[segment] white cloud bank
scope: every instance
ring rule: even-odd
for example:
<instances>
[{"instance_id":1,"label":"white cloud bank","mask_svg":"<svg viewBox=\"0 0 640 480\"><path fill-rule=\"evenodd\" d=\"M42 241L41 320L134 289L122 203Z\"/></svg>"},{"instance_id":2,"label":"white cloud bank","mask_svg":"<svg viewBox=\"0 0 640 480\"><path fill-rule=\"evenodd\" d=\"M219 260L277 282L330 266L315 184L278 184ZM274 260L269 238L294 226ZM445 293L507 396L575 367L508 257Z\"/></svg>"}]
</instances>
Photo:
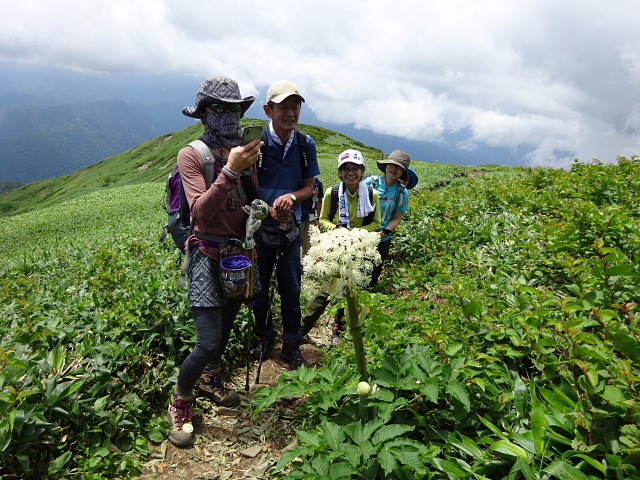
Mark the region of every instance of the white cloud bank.
<instances>
[{"instance_id":1,"label":"white cloud bank","mask_svg":"<svg viewBox=\"0 0 640 480\"><path fill-rule=\"evenodd\" d=\"M0 57L86 70L116 72L184 73L200 77L221 74L238 80L246 96L280 78L296 81L307 99L307 106L324 122L349 123L378 132L419 140L436 141L448 133L466 129L473 135L466 142L467 149L481 143L510 147L525 144L530 146L526 164L563 167L574 157L612 162L620 155L640 154L640 31L637 27L640 5L636 0L605 2L598 0L518 0L450 0L446 2L353 0L241 2L200 2L180 0L59 0L55 2L3 0L0 22Z\"/></svg>"}]
</instances>

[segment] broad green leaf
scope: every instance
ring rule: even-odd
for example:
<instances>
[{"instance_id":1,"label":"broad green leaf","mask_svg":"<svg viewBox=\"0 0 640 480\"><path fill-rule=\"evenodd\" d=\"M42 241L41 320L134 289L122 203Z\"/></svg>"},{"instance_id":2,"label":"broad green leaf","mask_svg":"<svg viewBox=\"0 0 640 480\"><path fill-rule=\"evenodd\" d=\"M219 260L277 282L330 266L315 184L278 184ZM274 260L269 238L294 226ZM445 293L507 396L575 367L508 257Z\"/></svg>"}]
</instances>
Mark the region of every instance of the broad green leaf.
<instances>
[{"instance_id":1,"label":"broad green leaf","mask_svg":"<svg viewBox=\"0 0 640 480\"><path fill-rule=\"evenodd\" d=\"M433 378L433 381L427 381L419 386L420 391L425 395L427 399L433 403L438 403L438 387L437 380Z\"/></svg>"},{"instance_id":2,"label":"broad green leaf","mask_svg":"<svg viewBox=\"0 0 640 480\"><path fill-rule=\"evenodd\" d=\"M526 480L539 480L539 477L535 473L529 461L518 457L512 468L510 472L515 474L516 469L522 473Z\"/></svg>"},{"instance_id":3,"label":"broad green leaf","mask_svg":"<svg viewBox=\"0 0 640 480\"><path fill-rule=\"evenodd\" d=\"M324 420L323 423L323 430L325 439L328 446L332 449L336 451L340 451L340 446L344 440L346 435L343 428L331 422Z\"/></svg>"},{"instance_id":4,"label":"broad green leaf","mask_svg":"<svg viewBox=\"0 0 640 480\"><path fill-rule=\"evenodd\" d=\"M314 432L309 432L301 430L302 431L298 431L298 438L300 439L301 443L305 444L310 445L317 449L324 449L326 445L323 440L322 436Z\"/></svg>"},{"instance_id":5,"label":"broad green leaf","mask_svg":"<svg viewBox=\"0 0 640 480\"><path fill-rule=\"evenodd\" d=\"M451 462L436 457L429 460L434 467L443 472L449 475L453 475L457 478L466 478L470 476L471 472L467 472L458 466Z\"/></svg>"},{"instance_id":6,"label":"broad green leaf","mask_svg":"<svg viewBox=\"0 0 640 480\"><path fill-rule=\"evenodd\" d=\"M604 271L603 275L606 277L623 276L628 276L632 274L632 269L627 265L617 265L608 268Z\"/></svg>"},{"instance_id":7,"label":"broad green leaf","mask_svg":"<svg viewBox=\"0 0 640 480\"><path fill-rule=\"evenodd\" d=\"M482 316L482 308L481 304L475 301L471 301L465 305L463 309L463 311L466 316L470 316L474 317L479 318Z\"/></svg>"},{"instance_id":8,"label":"broad green leaf","mask_svg":"<svg viewBox=\"0 0 640 480\"><path fill-rule=\"evenodd\" d=\"M602 463L595 459L585 454L574 454L576 455L572 455L572 457L577 457L581 458L590 465L595 468L602 472L600 473L606 474L606 468Z\"/></svg>"},{"instance_id":9,"label":"broad green leaf","mask_svg":"<svg viewBox=\"0 0 640 480\"><path fill-rule=\"evenodd\" d=\"M604 391L602 394L602 398L603 398L612 405L618 406L622 406L627 399L628 401L628 395L624 391L617 387L606 385Z\"/></svg>"},{"instance_id":10,"label":"broad green leaf","mask_svg":"<svg viewBox=\"0 0 640 480\"><path fill-rule=\"evenodd\" d=\"M372 445L378 445L389 440L397 437L414 430L415 427L407 425L394 424L392 425L386 425L381 428L375 433L371 439Z\"/></svg>"},{"instance_id":11,"label":"broad green leaf","mask_svg":"<svg viewBox=\"0 0 640 480\"><path fill-rule=\"evenodd\" d=\"M543 471L548 474L556 477L561 480L589 480L589 477L585 474L568 463L562 460L555 460L547 467Z\"/></svg>"},{"instance_id":12,"label":"broad green leaf","mask_svg":"<svg viewBox=\"0 0 640 480\"><path fill-rule=\"evenodd\" d=\"M608 335L613 341L616 348L622 352L626 357L636 362L640 363L640 342L625 332L613 332Z\"/></svg>"},{"instance_id":13,"label":"broad green leaf","mask_svg":"<svg viewBox=\"0 0 640 480\"><path fill-rule=\"evenodd\" d=\"M520 416L526 416L525 407L526 401L527 389L526 385L520 377L517 377L514 387L514 402L516 410Z\"/></svg>"},{"instance_id":14,"label":"broad green leaf","mask_svg":"<svg viewBox=\"0 0 640 480\"><path fill-rule=\"evenodd\" d=\"M492 444L489 448L491 451L495 451L511 456L524 459L528 459L528 455L524 449L514 444L508 440L498 440Z\"/></svg>"},{"instance_id":15,"label":"broad green leaf","mask_svg":"<svg viewBox=\"0 0 640 480\"><path fill-rule=\"evenodd\" d=\"M390 475L397 466L396 458L388 449L382 448L378 453L378 460L383 469L387 475Z\"/></svg>"},{"instance_id":16,"label":"broad green leaf","mask_svg":"<svg viewBox=\"0 0 640 480\"><path fill-rule=\"evenodd\" d=\"M590 357L603 362L608 361L609 357L606 352L590 346L584 345L580 345L575 348L573 353L574 357L578 357L585 356Z\"/></svg>"},{"instance_id":17,"label":"broad green leaf","mask_svg":"<svg viewBox=\"0 0 640 480\"><path fill-rule=\"evenodd\" d=\"M350 465L357 467L367 462L364 457L363 449L359 446L353 444L343 443L340 448L341 448L341 452L348 461Z\"/></svg>"},{"instance_id":18,"label":"broad green leaf","mask_svg":"<svg viewBox=\"0 0 640 480\"><path fill-rule=\"evenodd\" d=\"M522 433L513 432L508 435L509 440L521 447L526 451L534 455L537 453L532 431L529 430Z\"/></svg>"},{"instance_id":19,"label":"broad green leaf","mask_svg":"<svg viewBox=\"0 0 640 480\"><path fill-rule=\"evenodd\" d=\"M72 451L67 451L61 455L54 460L49 466L48 471L49 475L53 475L56 474L62 470L69 460L72 454Z\"/></svg>"},{"instance_id":20,"label":"broad green leaf","mask_svg":"<svg viewBox=\"0 0 640 480\"><path fill-rule=\"evenodd\" d=\"M64 364L66 357L66 353L64 348L60 345L59 345L48 352L47 357L47 362L54 370L59 371Z\"/></svg>"},{"instance_id":21,"label":"broad green leaf","mask_svg":"<svg viewBox=\"0 0 640 480\"><path fill-rule=\"evenodd\" d=\"M394 455L400 464L411 466L414 471L418 473L422 473L425 471L423 459L420 454L425 449L424 445L417 441L404 438L400 438L387 442L382 446L381 450L385 450Z\"/></svg>"},{"instance_id":22,"label":"broad green leaf","mask_svg":"<svg viewBox=\"0 0 640 480\"><path fill-rule=\"evenodd\" d=\"M545 413L539 400L536 395L532 395L531 424L532 434L535 447L538 454L544 453L544 439L543 439L547 425L545 417Z\"/></svg>"},{"instance_id":23,"label":"broad green leaf","mask_svg":"<svg viewBox=\"0 0 640 480\"><path fill-rule=\"evenodd\" d=\"M485 453L473 440L468 437L461 434L458 434L459 439L454 436L454 434L450 434L447 439L448 443L460 451L468 455L477 460L485 457Z\"/></svg>"},{"instance_id":24,"label":"broad green leaf","mask_svg":"<svg viewBox=\"0 0 640 480\"><path fill-rule=\"evenodd\" d=\"M361 423L356 423L345 426L345 430L355 443L359 445L365 442L370 442L372 435L385 423L381 420L372 420L374 421L367 422L363 424Z\"/></svg>"},{"instance_id":25,"label":"broad green leaf","mask_svg":"<svg viewBox=\"0 0 640 480\"><path fill-rule=\"evenodd\" d=\"M450 395L458 400L466 407L468 412L471 408L468 390L464 384L456 381L453 381L446 385L445 389Z\"/></svg>"},{"instance_id":26,"label":"broad green leaf","mask_svg":"<svg viewBox=\"0 0 640 480\"><path fill-rule=\"evenodd\" d=\"M478 417L485 426L499 438L503 440L508 442L508 439L506 435L494 425L482 416Z\"/></svg>"},{"instance_id":27,"label":"broad green leaf","mask_svg":"<svg viewBox=\"0 0 640 480\"><path fill-rule=\"evenodd\" d=\"M358 474L358 470L345 462L338 462L330 465L329 472L329 478L333 480L334 479L340 479L344 478L349 479L354 478Z\"/></svg>"}]
</instances>

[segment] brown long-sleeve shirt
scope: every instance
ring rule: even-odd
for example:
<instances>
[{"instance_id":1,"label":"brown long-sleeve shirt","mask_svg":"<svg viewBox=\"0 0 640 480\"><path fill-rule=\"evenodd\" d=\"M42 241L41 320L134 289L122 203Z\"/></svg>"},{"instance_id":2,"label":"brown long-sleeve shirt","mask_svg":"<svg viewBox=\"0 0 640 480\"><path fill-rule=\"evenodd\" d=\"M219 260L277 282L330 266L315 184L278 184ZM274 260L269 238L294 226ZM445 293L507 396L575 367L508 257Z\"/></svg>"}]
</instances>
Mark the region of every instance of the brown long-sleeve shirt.
<instances>
[{"instance_id":1,"label":"brown long-sleeve shirt","mask_svg":"<svg viewBox=\"0 0 640 480\"><path fill-rule=\"evenodd\" d=\"M214 171L219 172L209 189L205 188L204 163L200 154L191 147L184 147L178 154L178 162L182 181L187 200L190 206L192 224L196 230L204 234L237 238L241 241L245 240L247 214L242 210L242 206L251 203L240 183L240 179L228 171L224 170L221 161L216 163ZM219 262L219 251L217 247L207 246L198 246L202 252ZM192 234L187 241L188 248L193 248L203 241ZM250 256L250 250L245 250L242 254ZM254 169L253 176L254 182L258 182Z\"/></svg>"}]
</instances>

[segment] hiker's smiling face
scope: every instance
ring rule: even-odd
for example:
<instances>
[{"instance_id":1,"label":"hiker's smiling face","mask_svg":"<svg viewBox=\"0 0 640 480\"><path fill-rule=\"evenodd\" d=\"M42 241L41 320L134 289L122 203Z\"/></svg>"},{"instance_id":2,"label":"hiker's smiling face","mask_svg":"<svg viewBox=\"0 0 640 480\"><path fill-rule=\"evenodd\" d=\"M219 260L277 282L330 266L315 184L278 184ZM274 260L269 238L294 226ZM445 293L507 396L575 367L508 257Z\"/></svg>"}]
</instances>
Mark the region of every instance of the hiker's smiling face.
<instances>
[{"instance_id":1,"label":"hiker's smiling face","mask_svg":"<svg viewBox=\"0 0 640 480\"><path fill-rule=\"evenodd\" d=\"M273 126L278 136L288 138L291 132L297 128L301 109L301 99L295 95L291 95L279 103L275 103L271 102L264 106L265 113L273 122Z\"/></svg>"},{"instance_id":2,"label":"hiker's smiling face","mask_svg":"<svg viewBox=\"0 0 640 480\"><path fill-rule=\"evenodd\" d=\"M394 185L397 181L401 180L404 175L404 169L401 167L392 163L387 163L385 170L385 182L387 186Z\"/></svg>"},{"instance_id":3,"label":"hiker's smiling face","mask_svg":"<svg viewBox=\"0 0 640 480\"><path fill-rule=\"evenodd\" d=\"M363 165L359 165L351 162L345 162L340 166L338 170L338 174L340 178L345 184L351 193L354 193L360 181L364 177L365 168Z\"/></svg>"}]
</instances>

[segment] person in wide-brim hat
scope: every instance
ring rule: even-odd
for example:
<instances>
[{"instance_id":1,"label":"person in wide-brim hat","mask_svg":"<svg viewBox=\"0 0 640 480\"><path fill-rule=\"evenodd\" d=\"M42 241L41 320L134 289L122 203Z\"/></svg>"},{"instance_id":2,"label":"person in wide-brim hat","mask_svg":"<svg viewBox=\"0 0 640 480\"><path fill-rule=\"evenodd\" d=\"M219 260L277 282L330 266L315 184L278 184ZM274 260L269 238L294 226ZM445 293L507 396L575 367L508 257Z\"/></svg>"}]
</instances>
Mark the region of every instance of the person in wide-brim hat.
<instances>
[{"instance_id":1,"label":"person in wide-brim hat","mask_svg":"<svg viewBox=\"0 0 640 480\"><path fill-rule=\"evenodd\" d=\"M202 120L204 111L208 105L215 104L239 104L242 116L255 100L253 96L242 98L240 92L237 82L229 78L220 76L208 78L202 82L197 93L195 106L186 107L181 111L184 115Z\"/></svg>"},{"instance_id":2,"label":"person in wide-brim hat","mask_svg":"<svg viewBox=\"0 0 640 480\"><path fill-rule=\"evenodd\" d=\"M380 171L384 173L386 172L386 165L391 163L396 165L400 167L404 170L403 174L401 178L404 182L408 182L410 179L408 171L410 163L410 159L409 155L404 152L400 150L395 150L386 159L382 159L377 161L377 165Z\"/></svg>"}]
</instances>

